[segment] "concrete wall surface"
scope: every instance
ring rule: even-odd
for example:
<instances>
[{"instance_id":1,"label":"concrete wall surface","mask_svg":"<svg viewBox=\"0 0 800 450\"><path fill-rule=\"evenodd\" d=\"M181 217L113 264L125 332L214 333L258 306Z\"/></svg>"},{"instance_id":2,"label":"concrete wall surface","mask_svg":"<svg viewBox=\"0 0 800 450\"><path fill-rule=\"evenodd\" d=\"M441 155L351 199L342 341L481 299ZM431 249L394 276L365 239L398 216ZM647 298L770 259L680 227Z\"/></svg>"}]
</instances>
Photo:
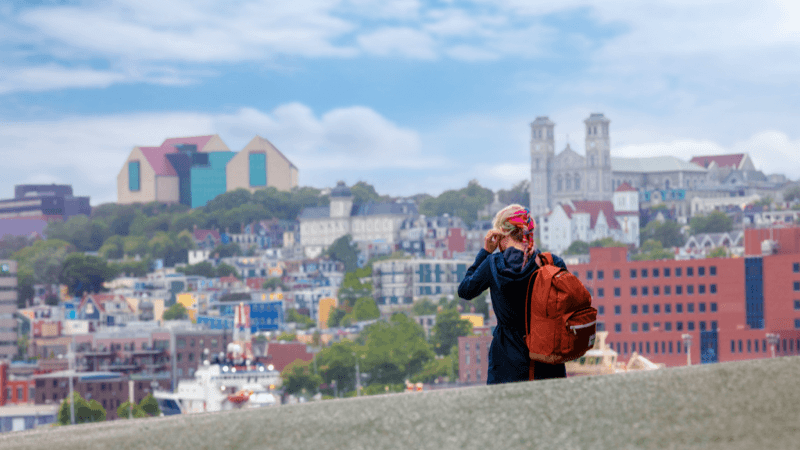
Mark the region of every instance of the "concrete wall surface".
<instances>
[{"instance_id":1,"label":"concrete wall surface","mask_svg":"<svg viewBox=\"0 0 800 450\"><path fill-rule=\"evenodd\" d=\"M645 372L410 393L317 402L260 409L102 423L5 434L0 436L0 447L5 450L39 448L80 449L242 448L253 449L534 449L786 449L797 448L800 436L797 418L800 390L794 387L800 367L800 357L781 357L773 359L690 366Z\"/></svg>"}]
</instances>

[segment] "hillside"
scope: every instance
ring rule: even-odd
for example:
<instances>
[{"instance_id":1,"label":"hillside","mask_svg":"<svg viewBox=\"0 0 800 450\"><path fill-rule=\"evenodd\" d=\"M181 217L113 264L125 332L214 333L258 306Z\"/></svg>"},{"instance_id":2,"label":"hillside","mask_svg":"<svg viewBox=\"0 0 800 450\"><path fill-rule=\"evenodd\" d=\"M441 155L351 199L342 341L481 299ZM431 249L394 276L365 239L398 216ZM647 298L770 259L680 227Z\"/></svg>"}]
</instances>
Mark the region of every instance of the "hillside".
<instances>
[{"instance_id":1,"label":"hillside","mask_svg":"<svg viewBox=\"0 0 800 450\"><path fill-rule=\"evenodd\" d=\"M106 423L0 435L0 448L6 450L57 447L61 449L145 449L164 448L201 449L245 448L250 449L501 449L520 448L608 449L625 448L782 449L797 448L800 441L800 390L795 386L800 367L800 356L774 359L666 369L654 372L512 384L319 402L268 409Z\"/></svg>"}]
</instances>

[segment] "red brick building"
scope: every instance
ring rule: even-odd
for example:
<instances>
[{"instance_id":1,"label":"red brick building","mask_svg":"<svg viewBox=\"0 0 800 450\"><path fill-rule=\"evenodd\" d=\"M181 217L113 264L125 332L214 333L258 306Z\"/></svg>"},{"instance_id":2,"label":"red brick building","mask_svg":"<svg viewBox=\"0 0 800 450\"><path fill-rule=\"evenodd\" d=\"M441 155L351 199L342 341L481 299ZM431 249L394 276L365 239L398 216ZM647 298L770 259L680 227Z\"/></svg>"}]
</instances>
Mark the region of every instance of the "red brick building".
<instances>
[{"instance_id":1,"label":"red brick building","mask_svg":"<svg viewBox=\"0 0 800 450\"><path fill-rule=\"evenodd\" d=\"M775 356L800 355L800 227L786 228L745 230L745 257L686 260L630 261L626 248L591 248L589 263L569 266L569 270L578 276L593 295L593 304L598 310L598 328L609 332L607 343L626 361L635 350L654 362L673 366L686 365L687 357L683 336L691 335L690 353L692 364L732 361L772 357L771 336L775 341ZM487 366L485 349L491 338L460 338L459 351L462 382L484 382ZM476 362L475 344L480 348L480 363ZM468 354L471 364L464 364Z\"/></svg>"}]
</instances>

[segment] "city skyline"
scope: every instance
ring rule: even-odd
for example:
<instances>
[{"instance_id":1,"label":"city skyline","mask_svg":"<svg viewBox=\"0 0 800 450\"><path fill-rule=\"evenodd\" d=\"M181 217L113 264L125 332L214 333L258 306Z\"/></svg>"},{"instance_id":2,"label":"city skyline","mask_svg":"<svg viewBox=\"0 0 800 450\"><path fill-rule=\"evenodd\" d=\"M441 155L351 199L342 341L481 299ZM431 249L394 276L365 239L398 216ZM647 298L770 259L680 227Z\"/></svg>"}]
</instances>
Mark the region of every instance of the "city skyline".
<instances>
[{"instance_id":1,"label":"city skyline","mask_svg":"<svg viewBox=\"0 0 800 450\"><path fill-rule=\"evenodd\" d=\"M382 194L401 196L463 188L471 178L496 191L530 178L529 125L537 116L549 116L556 125L555 147L558 153L567 144L583 155L583 120L592 113L602 113L611 120L611 155L620 157L672 155L688 161L694 155L749 152L757 169L800 179L800 164L788 164L800 151L796 103L799 66L790 63L800 50L800 7L781 0L750 5L704 4L570 1L548 6L521 2L375 2L367 0L316 3L307 1L271 5L245 1L235 5L117 0L106 2L43 1L31 6L20 0L0 8L0 24L6 36L0 81L0 149L7 162L0 171L0 191L10 194L17 183L72 183L77 194L90 196L94 205L116 200L116 173L134 146L154 146L171 137L217 134L236 152L257 134L269 140L298 166L300 186L333 187L337 180L369 182Z\"/></svg>"}]
</instances>

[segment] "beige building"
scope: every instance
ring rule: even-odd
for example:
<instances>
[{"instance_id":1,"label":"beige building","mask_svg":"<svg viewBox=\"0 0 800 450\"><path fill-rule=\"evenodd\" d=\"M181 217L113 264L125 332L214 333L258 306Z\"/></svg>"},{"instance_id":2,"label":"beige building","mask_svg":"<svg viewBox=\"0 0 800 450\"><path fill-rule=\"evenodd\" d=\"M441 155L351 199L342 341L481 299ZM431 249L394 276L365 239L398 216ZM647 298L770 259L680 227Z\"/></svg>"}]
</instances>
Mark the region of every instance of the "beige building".
<instances>
[{"instance_id":1,"label":"beige building","mask_svg":"<svg viewBox=\"0 0 800 450\"><path fill-rule=\"evenodd\" d=\"M218 135L202 136L166 139L159 147L134 147L117 176L118 203L125 204L153 202L180 203L193 208L203 206L219 194L241 188L247 189L251 192L268 187L273 187L287 192L298 185L298 168L267 139L257 136L240 152L232 152Z\"/></svg>"}]
</instances>

